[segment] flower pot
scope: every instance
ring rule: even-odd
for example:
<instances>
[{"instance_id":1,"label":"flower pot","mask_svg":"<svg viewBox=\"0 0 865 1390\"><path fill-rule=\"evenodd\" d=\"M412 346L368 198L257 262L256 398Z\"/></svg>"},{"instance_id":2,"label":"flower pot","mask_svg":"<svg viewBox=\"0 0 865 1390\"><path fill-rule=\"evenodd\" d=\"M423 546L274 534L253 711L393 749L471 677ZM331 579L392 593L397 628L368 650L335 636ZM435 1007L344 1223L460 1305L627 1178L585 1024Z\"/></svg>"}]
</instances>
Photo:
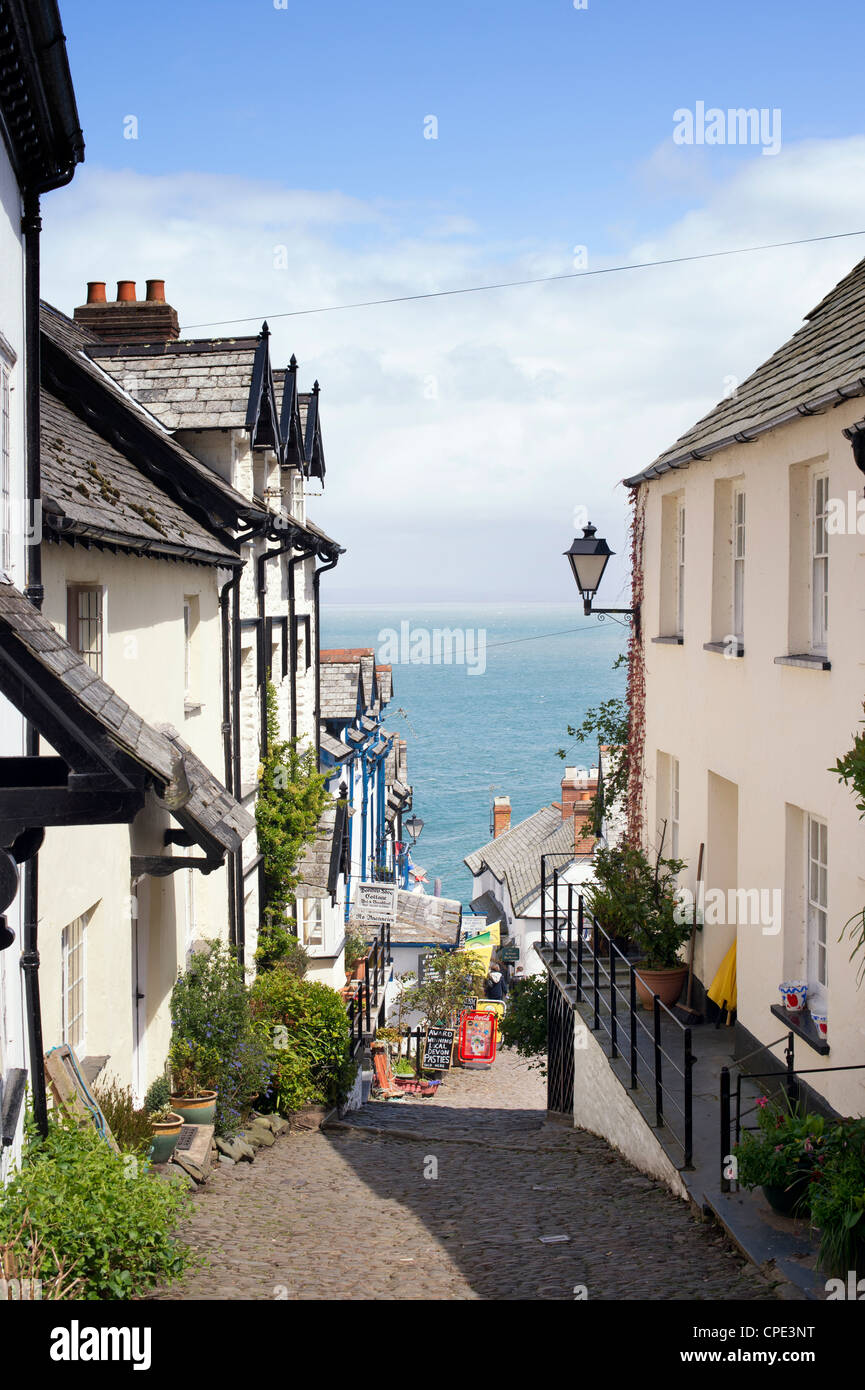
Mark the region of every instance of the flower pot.
<instances>
[{"instance_id":1,"label":"flower pot","mask_svg":"<svg viewBox=\"0 0 865 1390\"><path fill-rule=\"evenodd\" d=\"M172 1111L181 1116L184 1121L191 1124L203 1124L208 1125L214 1123L218 1092L210 1090L205 1090L195 1096L189 1096L171 1095L170 1100Z\"/></svg>"},{"instance_id":2,"label":"flower pot","mask_svg":"<svg viewBox=\"0 0 865 1390\"><path fill-rule=\"evenodd\" d=\"M657 994L661 1002L668 1007L672 1007L677 1001L687 977L688 971L686 966L656 969L641 967L636 973L636 989L645 1010L653 1010L653 995Z\"/></svg>"},{"instance_id":3,"label":"flower pot","mask_svg":"<svg viewBox=\"0 0 865 1390\"><path fill-rule=\"evenodd\" d=\"M762 1191L768 1203L776 1213L786 1216L799 1216L807 1213L808 1203L809 1174L804 1172L799 1174L785 1187L777 1187L769 1185L762 1185Z\"/></svg>"},{"instance_id":4,"label":"flower pot","mask_svg":"<svg viewBox=\"0 0 865 1390\"><path fill-rule=\"evenodd\" d=\"M153 1164L159 1164L167 1162L173 1153L184 1120L178 1113L171 1113L166 1121L152 1122L152 1138L148 1156Z\"/></svg>"}]
</instances>

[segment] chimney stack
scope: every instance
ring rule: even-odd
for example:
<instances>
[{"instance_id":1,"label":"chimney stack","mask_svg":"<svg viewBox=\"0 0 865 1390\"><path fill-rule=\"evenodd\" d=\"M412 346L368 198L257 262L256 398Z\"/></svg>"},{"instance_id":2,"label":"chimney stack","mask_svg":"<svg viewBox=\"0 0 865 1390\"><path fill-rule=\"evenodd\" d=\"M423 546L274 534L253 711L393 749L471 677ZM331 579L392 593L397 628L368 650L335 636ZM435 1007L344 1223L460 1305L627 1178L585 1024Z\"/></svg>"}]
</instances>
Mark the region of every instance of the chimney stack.
<instances>
[{"instance_id":1,"label":"chimney stack","mask_svg":"<svg viewBox=\"0 0 865 1390\"><path fill-rule=\"evenodd\" d=\"M508 796L494 797L493 810L493 838L496 839L508 831L510 827L511 809L511 804Z\"/></svg>"},{"instance_id":2,"label":"chimney stack","mask_svg":"<svg viewBox=\"0 0 865 1390\"><path fill-rule=\"evenodd\" d=\"M136 292L136 283L130 280L117 281L116 301L107 302L105 282L88 282L87 303L75 308L73 317L75 322L90 330L108 344L159 344L175 340L180 336L179 320L176 310L165 301L165 281L158 279L148 279L145 299L138 300Z\"/></svg>"}]
</instances>

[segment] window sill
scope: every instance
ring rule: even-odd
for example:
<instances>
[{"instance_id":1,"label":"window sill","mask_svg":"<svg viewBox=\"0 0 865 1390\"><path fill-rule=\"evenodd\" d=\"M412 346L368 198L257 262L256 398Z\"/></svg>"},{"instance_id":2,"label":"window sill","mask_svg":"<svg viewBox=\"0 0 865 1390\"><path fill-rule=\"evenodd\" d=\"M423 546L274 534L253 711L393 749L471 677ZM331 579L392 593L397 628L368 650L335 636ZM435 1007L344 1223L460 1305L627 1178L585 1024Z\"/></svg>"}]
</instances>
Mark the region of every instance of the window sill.
<instances>
[{"instance_id":1,"label":"window sill","mask_svg":"<svg viewBox=\"0 0 865 1390\"><path fill-rule=\"evenodd\" d=\"M184 702L184 716L187 718L200 714L204 707L203 702L186 699Z\"/></svg>"},{"instance_id":2,"label":"window sill","mask_svg":"<svg viewBox=\"0 0 865 1390\"><path fill-rule=\"evenodd\" d=\"M819 1033L807 1008L798 1013L791 1012L780 1005L771 1005L771 1013L785 1024L795 1035L801 1039L821 1056L829 1055L830 1047L828 1043Z\"/></svg>"},{"instance_id":3,"label":"window sill","mask_svg":"<svg viewBox=\"0 0 865 1390\"><path fill-rule=\"evenodd\" d=\"M680 635L664 635L651 638L651 642L658 644L676 645L683 646L684 638Z\"/></svg>"},{"instance_id":4,"label":"window sill","mask_svg":"<svg viewBox=\"0 0 865 1390\"><path fill-rule=\"evenodd\" d=\"M707 651L723 655L732 659L744 658L745 653L745 649L743 644L739 644L735 652L730 651L730 644L725 642L709 642L703 644L703 649Z\"/></svg>"},{"instance_id":5,"label":"window sill","mask_svg":"<svg viewBox=\"0 0 865 1390\"><path fill-rule=\"evenodd\" d=\"M774 657L774 664L785 666L799 667L805 669L823 670L827 671L831 669L831 663L826 657L816 654L805 653L780 656Z\"/></svg>"}]
</instances>

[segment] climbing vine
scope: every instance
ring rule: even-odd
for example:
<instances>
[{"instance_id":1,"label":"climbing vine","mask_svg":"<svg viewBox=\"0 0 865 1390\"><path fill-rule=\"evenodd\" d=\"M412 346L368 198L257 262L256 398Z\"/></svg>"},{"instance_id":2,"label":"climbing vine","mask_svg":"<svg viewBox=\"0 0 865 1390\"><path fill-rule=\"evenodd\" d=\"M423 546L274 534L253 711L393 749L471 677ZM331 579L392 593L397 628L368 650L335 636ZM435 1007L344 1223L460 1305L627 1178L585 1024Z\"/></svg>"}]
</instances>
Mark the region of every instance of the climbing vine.
<instances>
[{"instance_id":1,"label":"climbing vine","mask_svg":"<svg viewBox=\"0 0 865 1390\"><path fill-rule=\"evenodd\" d=\"M834 767L830 768L845 785L851 785L856 799L856 805L861 819L865 819L865 732L856 732L853 737L853 745L844 756L838 759ZM852 960L861 951L865 951L865 906L848 920L842 932L842 938L848 931L854 943L850 958ZM857 976L857 984L861 985L862 981L865 976L865 954L862 955Z\"/></svg>"},{"instance_id":2,"label":"climbing vine","mask_svg":"<svg viewBox=\"0 0 865 1390\"><path fill-rule=\"evenodd\" d=\"M262 905L262 924L256 956L260 968L267 968L296 950L295 920L288 912L298 880L298 864L305 846L313 839L326 802L325 777L317 771L315 753L311 747L298 751L297 740L289 741L280 738L276 689L270 682L267 689L267 745L260 764L256 820L259 847L264 864L264 901Z\"/></svg>"},{"instance_id":3,"label":"climbing vine","mask_svg":"<svg viewBox=\"0 0 865 1390\"><path fill-rule=\"evenodd\" d=\"M626 699L628 712L627 761L627 842L635 847L641 846L643 831L643 785L645 734L645 667L642 622L642 607L644 595L643 546L644 539L647 484L643 483L630 491L632 511L630 532L631 550L632 605L637 615L632 627L627 656L628 662L628 678Z\"/></svg>"}]
</instances>

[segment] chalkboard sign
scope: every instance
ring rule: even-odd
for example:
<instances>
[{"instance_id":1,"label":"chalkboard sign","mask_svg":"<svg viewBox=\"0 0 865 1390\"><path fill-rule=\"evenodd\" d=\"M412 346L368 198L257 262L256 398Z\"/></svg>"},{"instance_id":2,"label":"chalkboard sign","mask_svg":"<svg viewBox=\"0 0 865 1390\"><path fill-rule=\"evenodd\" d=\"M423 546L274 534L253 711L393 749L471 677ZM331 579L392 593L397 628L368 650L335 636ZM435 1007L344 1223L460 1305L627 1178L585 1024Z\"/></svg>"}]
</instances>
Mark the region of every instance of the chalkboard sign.
<instances>
[{"instance_id":1,"label":"chalkboard sign","mask_svg":"<svg viewBox=\"0 0 865 1390\"><path fill-rule=\"evenodd\" d=\"M423 1068L431 1070L442 1070L449 1069L455 1040L455 1030L441 1027L429 1027L426 1032L423 1057Z\"/></svg>"}]
</instances>

